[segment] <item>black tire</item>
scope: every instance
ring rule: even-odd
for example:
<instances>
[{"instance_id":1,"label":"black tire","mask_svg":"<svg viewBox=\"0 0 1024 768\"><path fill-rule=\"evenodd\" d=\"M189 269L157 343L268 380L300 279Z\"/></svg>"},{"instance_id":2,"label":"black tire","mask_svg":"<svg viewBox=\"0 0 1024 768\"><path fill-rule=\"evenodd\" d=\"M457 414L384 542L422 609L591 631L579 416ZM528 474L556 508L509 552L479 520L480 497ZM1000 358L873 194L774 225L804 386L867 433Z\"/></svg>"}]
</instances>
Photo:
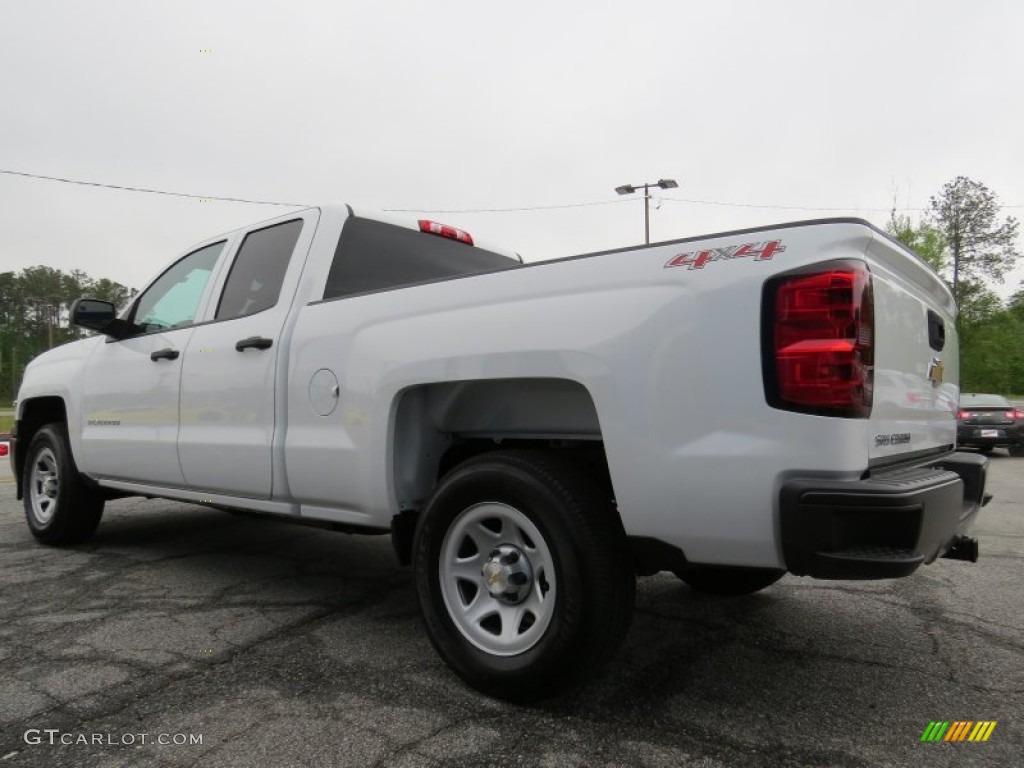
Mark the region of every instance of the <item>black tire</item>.
<instances>
[{"instance_id":1,"label":"black tire","mask_svg":"<svg viewBox=\"0 0 1024 768\"><path fill-rule=\"evenodd\" d=\"M993 451L993 446L981 446L977 448L978 452L984 455L990 455Z\"/></svg>"},{"instance_id":2,"label":"black tire","mask_svg":"<svg viewBox=\"0 0 1024 768\"><path fill-rule=\"evenodd\" d=\"M66 425L62 423L51 423L37 430L29 445L23 470L24 508L29 529L38 541L51 545L69 545L83 542L91 537L100 522L104 506L104 498L98 490L86 484L76 468L69 446Z\"/></svg>"},{"instance_id":3,"label":"black tire","mask_svg":"<svg viewBox=\"0 0 1024 768\"><path fill-rule=\"evenodd\" d=\"M533 701L558 693L600 669L613 656L627 634L633 613L636 580L621 524L609 500L580 465L552 451L500 451L475 457L454 468L439 484L418 521L413 550L413 565L418 598L429 638L445 662L471 686L491 696L518 702ZM496 598L476 569L485 565L508 571L490 582L492 589L520 590L520 603L508 604L506 591ZM533 577L515 581L515 568L527 568ZM466 570L462 576L450 573L456 566L453 556ZM483 618L470 618L473 606L480 607ZM513 561L506 554L521 546Z\"/></svg>"},{"instance_id":4,"label":"black tire","mask_svg":"<svg viewBox=\"0 0 1024 768\"><path fill-rule=\"evenodd\" d=\"M761 590L775 583L785 575L786 571L775 569L719 566L696 566L689 570L677 572L677 576L691 588L704 593L720 596L738 596L750 594Z\"/></svg>"},{"instance_id":5,"label":"black tire","mask_svg":"<svg viewBox=\"0 0 1024 768\"><path fill-rule=\"evenodd\" d=\"M1020 457L1024 456L1024 444L1015 444L1008 447L1008 451L1010 456L1015 457Z\"/></svg>"}]
</instances>

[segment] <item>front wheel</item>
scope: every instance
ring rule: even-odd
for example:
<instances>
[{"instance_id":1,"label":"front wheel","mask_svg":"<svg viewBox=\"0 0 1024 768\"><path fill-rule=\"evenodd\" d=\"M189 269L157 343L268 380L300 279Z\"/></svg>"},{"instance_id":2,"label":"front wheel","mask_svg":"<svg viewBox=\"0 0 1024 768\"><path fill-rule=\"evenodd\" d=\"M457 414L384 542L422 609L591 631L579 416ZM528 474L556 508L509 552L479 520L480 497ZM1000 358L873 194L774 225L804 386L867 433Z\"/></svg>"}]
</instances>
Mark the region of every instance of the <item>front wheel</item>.
<instances>
[{"instance_id":1,"label":"front wheel","mask_svg":"<svg viewBox=\"0 0 1024 768\"><path fill-rule=\"evenodd\" d=\"M601 493L581 465L566 460L556 452L506 451L479 456L458 466L442 480L418 521L413 560L417 592L429 638L448 665L472 686L492 696L520 702L534 700L559 692L607 662L623 641L631 620L635 591L635 577L622 528L606 494Z\"/></svg>"},{"instance_id":2,"label":"front wheel","mask_svg":"<svg viewBox=\"0 0 1024 768\"><path fill-rule=\"evenodd\" d=\"M776 569L720 566L695 566L691 569L677 572L677 576L688 585L697 591L720 596L737 596L749 594L759 591L775 583L785 575L785 571Z\"/></svg>"},{"instance_id":3,"label":"front wheel","mask_svg":"<svg viewBox=\"0 0 1024 768\"><path fill-rule=\"evenodd\" d=\"M23 473L24 505L27 522L31 532L37 540L50 545L64 545L80 543L91 537L100 522L105 500L98 491L86 485L76 467L68 443L66 426L61 423L51 423L39 429L29 444Z\"/></svg>"}]
</instances>

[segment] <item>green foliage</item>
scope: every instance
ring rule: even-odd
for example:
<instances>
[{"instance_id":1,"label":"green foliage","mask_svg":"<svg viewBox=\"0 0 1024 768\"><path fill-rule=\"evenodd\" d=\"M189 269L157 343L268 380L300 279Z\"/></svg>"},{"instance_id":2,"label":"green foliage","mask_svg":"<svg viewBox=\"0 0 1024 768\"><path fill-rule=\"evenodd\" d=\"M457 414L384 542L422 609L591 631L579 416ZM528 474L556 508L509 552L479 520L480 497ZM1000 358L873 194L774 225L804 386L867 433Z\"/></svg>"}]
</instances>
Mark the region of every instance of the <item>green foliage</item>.
<instances>
[{"instance_id":1,"label":"green foliage","mask_svg":"<svg viewBox=\"0 0 1024 768\"><path fill-rule=\"evenodd\" d=\"M1003 311L987 323L964 328L961 338L962 359L961 372L961 387L963 391L973 391L1007 393L1020 391L1024 384L1024 349L1019 342L1024 336L1024 322L1010 313Z\"/></svg>"},{"instance_id":2,"label":"green foliage","mask_svg":"<svg viewBox=\"0 0 1024 768\"><path fill-rule=\"evenodd\" d=\"M886 228L889 234L912 250L923 261L928 264L939 274L944 274L947 267L947 259L946 255L947 247L944 235L941 230L926 221L921 222L915 226L907 214L897 214L894 208L890 216L890 220Z\"/></svg>"},{"instance_id":3,"label":"green foliage","mask_svg":"<svg viewBox=\"0 0 1024 768\"><path fill-rule=\"evenodd\" d=\"M1019 257L1016 245L1017 223L1011 216L998 223L999 209L995 196L983 185L964 177L958 177L945 185L939 194L931 199L930 215L917 223L893 210L886 230L934 268L950 287L957 301L960 356L960 384L963 391L1007 393L1024 391L1024 291L1018 291L1005 305L989 286L1003 278Z\"/></svg>"},{"instance_id":4,"label":"green foliage","mask_svg":"<svg viewBox=\"0 0 1024 768\"><path fill-rule=\"evenodd\" d=\"M1021 256L1017 249L1018 222L1011 216L999 223L1000 209L995 195L985 185L963 176L959 176L946 184L938 195L930 198L930 216L932 224L940 231L948 247L954 297L960 302L960 284L962 280L1001 280Z\"/></svg>"},{"instance_id":5,"label":"green foliage","mask_svg":"<svg viewBox=\"0 0 1024 768\"><path fill-rule=\"evenodd\" d=\"M25 268L20 273L0 272L0 407L9 406L16 394L25 365L35 356L50 347L80 338L85 334L79 329L71 328L68 323L70 306L78 298L85 296L108 300L120 308L126 305L133 293L132 289L106 278L95 280L79 269L68 273L46 266Z\"/></svg>"}]
</instances>

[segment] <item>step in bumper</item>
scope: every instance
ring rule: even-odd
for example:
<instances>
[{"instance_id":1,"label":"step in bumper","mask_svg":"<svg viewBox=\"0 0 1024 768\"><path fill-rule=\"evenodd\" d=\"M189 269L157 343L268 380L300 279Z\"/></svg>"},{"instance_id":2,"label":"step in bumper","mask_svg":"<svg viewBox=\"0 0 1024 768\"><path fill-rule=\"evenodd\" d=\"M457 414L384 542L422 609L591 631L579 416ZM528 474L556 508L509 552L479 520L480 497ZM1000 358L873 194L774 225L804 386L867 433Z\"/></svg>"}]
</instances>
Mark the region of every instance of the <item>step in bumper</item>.
<instances>
[{"instance_id":1,"label":"step in bumper","mask_svg":"<svg viewBox=\"0 0 1024 768\"><path fill-rule=\"evenodd\" d=\"M780 533L786 567L794 574L830 579L882 579L906 576L950 550L962 536L988 498L984 492L988 458L967 452L955 453L931 466L872 473L870 477L854 481L796 477L784 482L780 495Z\"/></svg>"}]
</instances>

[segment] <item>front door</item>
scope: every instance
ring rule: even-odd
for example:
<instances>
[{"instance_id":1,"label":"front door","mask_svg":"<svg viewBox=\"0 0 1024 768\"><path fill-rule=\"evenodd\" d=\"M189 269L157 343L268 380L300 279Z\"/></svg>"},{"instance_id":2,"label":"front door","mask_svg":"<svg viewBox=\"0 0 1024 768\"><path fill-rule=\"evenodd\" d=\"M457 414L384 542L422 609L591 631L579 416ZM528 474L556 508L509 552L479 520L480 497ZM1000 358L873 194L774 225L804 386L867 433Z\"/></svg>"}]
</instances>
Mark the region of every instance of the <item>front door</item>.
<instances>
[{"instance_id":1,"label":"front door","mask_svg":"<svg viewBox=\"0 0 1024 768\"><path fill-rule=\"evenodd\" d=\"M177 453L179 393L183 356L194 330L192 324L208 299L210 278L226 241L220 241L194 251L173 264L139 296L127 318L137 330L127 338L98 343L84 366L82 389L82 470L96 476L166 486L183 486L184 480Z\"/></svg>"}]
</instances>

